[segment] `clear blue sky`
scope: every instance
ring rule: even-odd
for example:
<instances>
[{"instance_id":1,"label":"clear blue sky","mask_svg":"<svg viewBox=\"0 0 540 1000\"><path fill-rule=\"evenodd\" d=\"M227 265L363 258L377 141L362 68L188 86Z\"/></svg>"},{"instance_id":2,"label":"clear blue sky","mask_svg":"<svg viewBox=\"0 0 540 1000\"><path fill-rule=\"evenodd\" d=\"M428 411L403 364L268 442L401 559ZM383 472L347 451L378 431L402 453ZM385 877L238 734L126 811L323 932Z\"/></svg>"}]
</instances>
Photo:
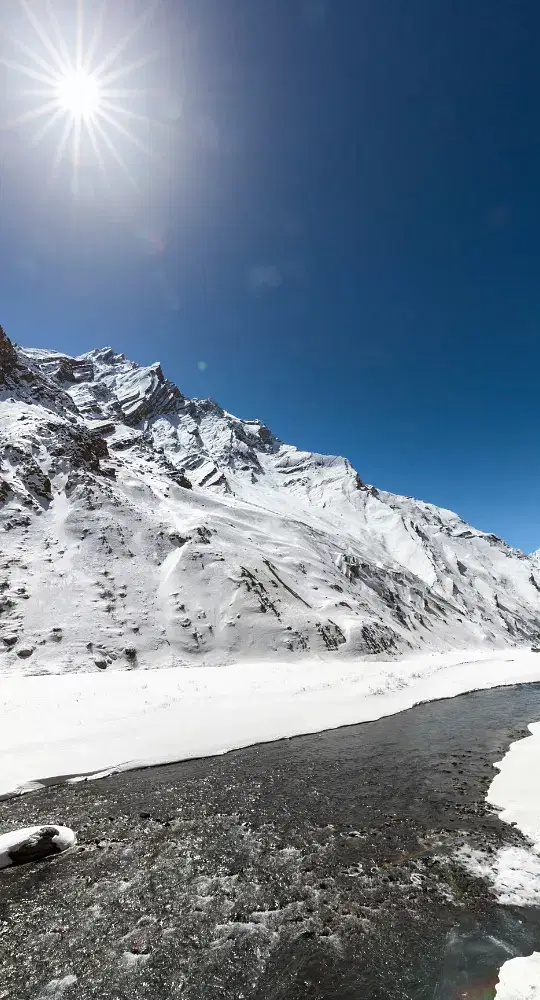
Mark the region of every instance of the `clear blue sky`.
<instances>
[{"instance_id":1,"label":"clear blue sky","mask_svg":"<svg viewBox=\"0 0 540 1000\"><path fill-rule=\"evenodd\" d=\"M2 55L11 65L0 68L2 165L0 215L0 321L16 342L77 353L107 343L143 364L157 359L187 395L212 396L238 416L259 416L282 438L303 448L346 455L368 483L450 507L481 528L496 532L526 550L539 547L540 181L540 8L536 0L206 0L164 0L110 63L118 69L133 68L117 81L115 124L100 118L109 142L93 131L103 170L81 122L82 144L75 172L67 154L52 169L65 114L35 143L47 116L13 122L45 99L23 91L46 86L12 67L13 61L39 68L33 56L53 57L14 1L3 13ZM145 4L110 0L94 63L129 32ZM51 0L70 53L74 50L76 0ZM84 39L90 39L100 5L85 0ZM43 0L32 6L58 45Z\"/></svg>"}]
</instances>

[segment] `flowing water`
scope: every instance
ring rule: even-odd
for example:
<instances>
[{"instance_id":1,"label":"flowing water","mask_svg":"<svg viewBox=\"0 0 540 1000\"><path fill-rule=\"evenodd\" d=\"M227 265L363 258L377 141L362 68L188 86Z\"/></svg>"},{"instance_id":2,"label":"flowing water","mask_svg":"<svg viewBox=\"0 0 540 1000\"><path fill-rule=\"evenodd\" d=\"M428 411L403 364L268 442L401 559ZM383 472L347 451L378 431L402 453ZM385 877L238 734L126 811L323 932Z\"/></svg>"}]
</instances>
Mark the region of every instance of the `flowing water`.
<instances>
[{"instance_id":1,"label":"flowing water","mask_svg":"<svg viewBox=\"0 0 540 1000\"><path fill-rule=\"evenodd\" d=\"M494 768L512 740L526 735L526 723L540 719L540 685L524 685L477 693L424 705L380 721L258 746L217 757L121 774L101 780L54 786L0 803L0 831L43 822L70 824L79 834L79 847L69 855L0 873L0 996L14 1000L91 1000L341 1000L487 1000L493 996L499 966L507 959L539 948L540 908L499 905L486 882L467 873L457 856L463 843L494 855L500 846L525 843L516 830L500 821L484 799Z\"/></svg>"}]
</instances>

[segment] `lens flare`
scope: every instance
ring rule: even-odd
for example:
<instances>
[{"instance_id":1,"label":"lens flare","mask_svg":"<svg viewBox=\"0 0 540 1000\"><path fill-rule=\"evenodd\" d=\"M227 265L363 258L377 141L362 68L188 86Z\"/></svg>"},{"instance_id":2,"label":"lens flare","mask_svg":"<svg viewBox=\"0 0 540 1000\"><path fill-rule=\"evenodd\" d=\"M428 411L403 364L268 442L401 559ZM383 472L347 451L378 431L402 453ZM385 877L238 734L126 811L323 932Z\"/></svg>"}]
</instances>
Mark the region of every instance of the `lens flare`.
<instances>
[{"instance_id":1,"label":"lens flare","mask_svg":"<svg viewBox=\"0 0 540 1000\"><path fill-rule=\"evenodd\" d=\"M68 71L58 82L57 96L59 107L70 113L75 117L88 118L98 113L100 104L100 88L98 82L92 75L83 70L75 71Z\"/></svg>"},{"instance_id":2,"label":"lens flare","mask_svg":"<svg viewBox=\"0 0 540 1000\"><path fill-rule=\"evenodd\" d=\"M149 154L149 150L133 128L138 122L148 123L148 117L135 111L129 102L142 96L146 92L138 87L124 88L118 84L147 64L156 53L150 53L129 62L123 59L126 48L147 22L160 2L155 0L130 27L113 48L98 56L102 36L105 7L104 2L86 44L83 0L74 0L75 42L71 50L63 34L51 0L46 0L46 16L44 24L27 0L17 0L33 31L35 50L24 39L16 37L10 39L14 49L24 57L24 61L0 57L0 63L33 82L34 90L20 90L20 96L41 98L34 107L3 125L4 130L35 121L40 124L32 139L36 145L56 126L60 129L52 167L54 173L66 155L71 159L75 189L83 144L91 152L102 173L106 175L106 158L112 159L124 172L129 181L136 186L120 149L127 144Z\"/></svg>"}]
</instances>

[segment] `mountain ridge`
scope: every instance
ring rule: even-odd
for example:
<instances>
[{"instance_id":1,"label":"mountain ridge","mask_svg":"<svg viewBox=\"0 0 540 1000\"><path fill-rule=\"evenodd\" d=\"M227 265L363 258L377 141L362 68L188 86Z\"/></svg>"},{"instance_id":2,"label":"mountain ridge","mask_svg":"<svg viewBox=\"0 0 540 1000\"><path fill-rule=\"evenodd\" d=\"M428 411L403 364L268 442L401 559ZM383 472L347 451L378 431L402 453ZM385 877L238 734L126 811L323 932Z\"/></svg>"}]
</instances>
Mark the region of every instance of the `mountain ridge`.
<instances>
[{"instance_id":1,"label":"mountain ridge","mask_svg":"<svg viewBox=\"0 0 540 1000\"><path fill-rule=\"evenodd\" d=\"M0 669L39 672L221 663L244 658L292 658L299 655L397 655L410 651L535 642L540 631L540 560L512 548L496 536L473 528L451 511L365 484L346 458L301 451L279 440L262 421L237 419L212 400L189 399L165 376L159 363L141 367L107 346L75 357L52 351L14 347L0 327L0 525L5 551L0 578Z\"/></svg>"}]
</instances>

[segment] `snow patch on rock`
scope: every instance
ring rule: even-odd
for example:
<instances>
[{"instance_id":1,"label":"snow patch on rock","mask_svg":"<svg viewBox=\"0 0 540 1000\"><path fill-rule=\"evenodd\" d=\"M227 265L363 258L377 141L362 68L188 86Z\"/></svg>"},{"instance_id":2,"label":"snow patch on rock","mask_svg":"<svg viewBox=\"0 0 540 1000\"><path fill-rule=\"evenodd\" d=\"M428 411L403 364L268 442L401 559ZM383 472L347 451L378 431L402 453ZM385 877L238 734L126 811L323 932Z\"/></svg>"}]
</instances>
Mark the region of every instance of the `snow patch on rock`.
<instances>
[{"instance_id":1,"label":"snow patch on rock","mask_svg":"<svg viewBox=\"0 0 540 1000\"><path fill-rule=\"evenodd\" d=\"M11 866L43 859L65 851L74 846L76 842L76 835L70 828L56 825L44 825L35 827L23 828L0 835L0 870Z\"/></svg>"}]
</instances>

